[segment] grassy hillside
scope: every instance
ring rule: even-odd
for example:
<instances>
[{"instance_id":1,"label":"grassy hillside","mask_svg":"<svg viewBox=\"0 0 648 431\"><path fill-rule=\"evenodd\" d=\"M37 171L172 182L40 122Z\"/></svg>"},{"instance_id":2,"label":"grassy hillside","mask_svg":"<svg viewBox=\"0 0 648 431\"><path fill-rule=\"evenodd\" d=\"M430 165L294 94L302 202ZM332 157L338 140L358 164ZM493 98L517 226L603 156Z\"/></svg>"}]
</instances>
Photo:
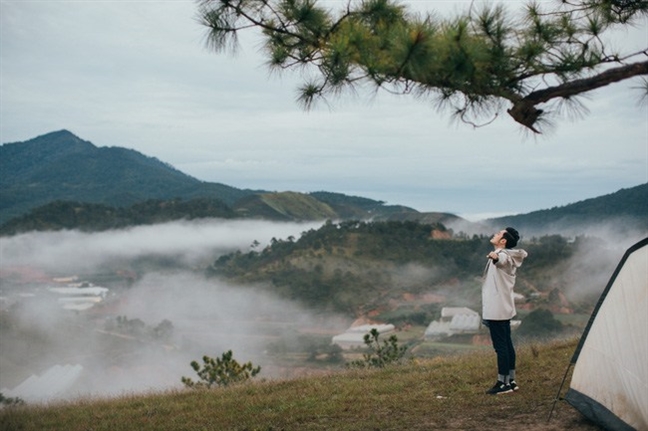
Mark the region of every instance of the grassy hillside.
<instances>
[{"instance_id":1,"label":"grassy hillside","mask_svg":"<svg viewBox=\"0 0 648 431\"><path fill-rule=\"evenodd\" d=\"M241 215L262 218L270 220L280 220L284 221L293 220L324 220L338 217L338 215L326 204L309 195L295 192L283 192L279 193L264 193L252 195L239 200L234 206L234 210Z\"/></svg>"},{"instance_id":2,"label":"grassy hillside","mask_svg":"<svg viewBox=\"0 0 648 431\"><path fill-rule=\"evenodd\" d=\"M193 430L519 430L600 430L564 401L559 401L549 423L548 418L564 374L576 344L576 340L539 345L529 345L519 348L518 382L522 388L516 393L497 396L484 395L484 391L494 383L495 355L490 349L451 357L410 361L406 364L371 370L346 370L325 375L282 381L254 381L238 386L201 391L186 390L101 400L88 400L45 406L29 406L6 408L0 411L0 430L60 430L160 431Z\"/></svg>"}]
</instances>

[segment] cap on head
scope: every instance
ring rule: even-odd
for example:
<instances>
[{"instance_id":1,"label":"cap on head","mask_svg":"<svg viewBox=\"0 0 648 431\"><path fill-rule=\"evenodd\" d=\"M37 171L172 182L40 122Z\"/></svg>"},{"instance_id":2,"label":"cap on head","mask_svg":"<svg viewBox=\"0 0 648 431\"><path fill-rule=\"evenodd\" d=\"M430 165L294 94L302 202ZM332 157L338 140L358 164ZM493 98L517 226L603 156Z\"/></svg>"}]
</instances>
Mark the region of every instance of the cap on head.
<instances>
[{"instance_id":1,"label":"cap on head","mask_svg":"<svg viewBox=\"0 0 648 431\"><path fill-rule=\"evenodd\" d=\"M520 236L517 230L511 227L506 227L503 236L504 239L506 239L506 248L514 248L517 244L520 238Z\"/></svg>"}]
</instances>

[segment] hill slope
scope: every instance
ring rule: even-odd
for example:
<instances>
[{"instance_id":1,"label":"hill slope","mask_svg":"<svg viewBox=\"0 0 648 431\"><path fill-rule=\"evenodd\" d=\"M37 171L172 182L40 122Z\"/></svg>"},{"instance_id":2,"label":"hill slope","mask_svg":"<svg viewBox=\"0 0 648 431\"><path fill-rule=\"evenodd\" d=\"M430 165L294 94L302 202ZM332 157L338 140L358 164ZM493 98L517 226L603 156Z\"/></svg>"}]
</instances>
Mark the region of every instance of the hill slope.
<instances>
[{"instance_id":1,"label":"hill slope","mask_svg":"<svg viewBox=\"0 0 648 431\"><path fill-rule=\"evenodd\" d=\"M563 376L575 347L575 341L519 348L518 381L522 387L517 393L498 396L486 396L483 391L493 383L494 354L490 350L447 358L417 360L404 365L375 370L352 370L328 373L322 376L283 381L257 382L205 391L183 391L137 396L126 396L111 400L88 400L51 406L29 406L0 410L0 421L3 430L112 430L132 430L151 431L208 429L219 430L463 430L473 429L506 431L522 429L553 431L571 430L592 431L600 430L564 401L557 404L550 421L548 419Z\"/></svg>"},{"instance_id":2,"label":"hill slope","mask_svg":"<svg viewBox=\"0 0 648 431\"><path fill-rule=\"evenodd\" d=\"M207 197L219 199L229 204L253 192L215 183L205 183L187 175L154 158L145 156L134 150L116 147L97 147L65 130L61 130L23 142L0 145L0 224L33 208L58 200L77 201L118 206L130 205L150 199L161 199Z\"/></svg>"},{"instance_id":3,"label":"hill slope","mask_svg":"<svg viewBox=\"0 0 648 431\"><path fill-rule=\"evenodd\" d=\"M277 240L262 250L222 255L207 269L207 273L242 285L267 285L277 295L302 302L312 309L340 312L355 318L372 315L378 319L395 323L401 318L413 322L435 320L438 306L421 301L409 304L405 297L434 293L445 298L444 303L450 306L465 306L478 309L482 300L479 279L490 245L486 237L434 239L435 234L448 233L442 225L426 225L413 222L348 222L327 223L318 229L305 232L296 240ZM560 288L573 284L573 278L595 285L596 276L612 272L614 261L606 260L599 241L582 236L572 241L558 236L546 236L534 241L524 241L524 249L534 258L524 262L524 270L518 274L516 291L529 299L528 307L537 302L549 306L558 305ZM572 266L572 259L582 250L588 250L593 254L586 262ZM578 307L589 307L590 297L584 293L579 296ZM554 291L552 299L547 298Z\"/></svg>"},{"instance_id":4,"label":"hill slope","mask_svg":"<svg viewBox=\"0 0 648 431\"><path fill-rule=\"evenodd\" d=\"M319 201L310 195L293 192L282 192L278 193L262 193L249 196L238 201L234 206L234 210L242 216L248 216L259 217L270 220L318 220L333 219L339 217L334 210L328 205Z\"/></svg>"},{"instance_id":5,"label":"hill slope","mask_svg":"<svg viewBox=\"0 0 648 431\"><path fill-rule=\"evenodd\" d=\"M504 224L517 226L526 236L553 233L583 234L582 225L589 222L614 222L623 230L648 230L648 183L598 198L590 199L562 207L488 220L484 223L474 224L448 213L438 212L422 213L414 209L365 198L323 191L308 193L281 192L271 193L260 190L245 190L218 183L202 182L177 170L168 164L133 150L116 147L97 147L65 130L60 130L23 142L0 145L0 225L21 216L27 219L12 221L11 231L18 232L37 226L48 226L52 229L76 227L68 224L57 226L42 217L49 217L52 207L40 209L33 215L28 215L29 211L59 201L74 202L78 209L78 204L101 204L110 207L126 207L152 200L169 201L203 199L222 201L228 208L222 208L212 214L199 210L202 217L220 217L224 214L233 217L250 217L277 220L368 220L413 221L432 224L441 223L457 231L482 232ZM97 226L123 226L110 220L96 220L92 223ZM191 218L195 215L174 211L175 218ZM202 206L202 202L181 206L186 209ZM120 211L109 208L106 214ZM79 226L91 230L92 226Z\"/></svg>"},{"instance_id":6,"label":"hill slope","mask_svg":"<svg viewBox=\"0 0 648 431\"><path fill-rule=\"evenodd\" d=\"M9 236L21 233L36 231L78 230L88 232L94 232L115 229L121 229L141 225L149 225L168 222L182 219L189 220L201 218L214 218L227 219L236 218L237 214L229 207L221 201L205 198L198 198L187 201L179 199L163 201L155 200L149 200L126 207L112 207L107 205L66 201L55 201L33 209L26 215L13 218L0 225L0 236Z\"/></svg>"},{"instance_id":7,"label":"hill slope","mask_svg":"<svg viewBox=\"0 0 648 431\"><path fill-rule=\"evenodd\" d=\"M648 183L634 187L620 190L614 193L581 201L560 207L536 211L525 214L497 218L486 220L489 224L497 226L514 226L528 235L542 235L551 232L560 232L570 234L581 234L585 233L584 227L607 225L617 232L627 233L637 229L645 234L648 232Z\"/></svg>"},{"instance_id":8,"label":"hill slope","mask_svg":"<svg viewBox=\"0 0 648 431\"><path fill-rule=\"evenodd\" d=\"M111 207L125 207L151 200L174 201L179 198L188 201L198 199L221 200L238 217L249 217L276 220L303 220L388 218L393 214L418 216L417 210L400 206L385 206L383 202L335 193L319 192L309 194L290 192L271 193L260 190L244 190L218 183L202 182L177 170L168 164L130 149L115 147L97 147L66 130L61 130L43 135L24 142L10 143L0 146L0 224L12 221L12 231L24 231L27 226L49 226L53 229L75 227L67 225L56 226L49 220L43 220L52 210L51 204L56 203L54 209L60 209L61 201L77 207L81 204L99 204ZM109 226L114 223L109 220L94 220L96 226ZM222 210L210 215L203 212L204 217L221 217ZM111 208L106 213L116 213L119 209ZM190 216L177 213L178 218ZM26 219L12 220L25 215ZM35 214L27 214L35 208ZM91 226L80 226L87 229Z\"/></svg>"}]
</instances>

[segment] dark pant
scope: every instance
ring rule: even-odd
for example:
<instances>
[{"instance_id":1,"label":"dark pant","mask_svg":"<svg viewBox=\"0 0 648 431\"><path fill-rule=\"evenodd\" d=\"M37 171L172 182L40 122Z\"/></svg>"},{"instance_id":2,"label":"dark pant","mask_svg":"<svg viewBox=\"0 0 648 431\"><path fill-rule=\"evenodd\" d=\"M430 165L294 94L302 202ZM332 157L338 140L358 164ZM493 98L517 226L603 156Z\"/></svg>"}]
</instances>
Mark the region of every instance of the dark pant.
<instances>
[{"instance_id":1,"label":"dark pant","mask_svg":"<svg viewBox=\"0 0 648 431\"><path fill-rule=\"evenodd\" d=\"M496 321L498 320L489 320L485 322L489 329L493 346L497 355L498 374L505 376L508 376L510 370L515 370L516 364L516 354L511 337L510 320Z\"/></svg>"}]
</instances>

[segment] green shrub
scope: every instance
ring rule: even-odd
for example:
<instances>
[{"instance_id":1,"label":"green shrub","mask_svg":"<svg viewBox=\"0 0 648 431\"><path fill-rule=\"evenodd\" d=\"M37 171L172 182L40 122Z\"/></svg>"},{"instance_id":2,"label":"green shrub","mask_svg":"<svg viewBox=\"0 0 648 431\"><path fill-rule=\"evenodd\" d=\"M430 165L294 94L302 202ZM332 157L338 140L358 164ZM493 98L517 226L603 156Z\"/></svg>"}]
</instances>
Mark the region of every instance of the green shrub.
<instances>
[{"instance_id":1,"label":"green shrub","mask_svg":"<svg viewBox=\"0 0 648 431\"><path fill-rule=\"evenodd\" d=\"M1 392L0 395L0 405L7 406L11 406L24 405L25 401L18 397L5 397Z\"/></svg>"},{"instance_id":2,"label":"green shrub","mask_svg":"<svg viewBox=\"0 0 648 431\"><path fill-rule=\"evenodd\" d=\"M203 357L203 364L202 369L197 361L192 361L190 365L197 373L201 380L196 382L187 377L182 377L181 381L189 388L210 388L213 386L226 386L245 381L257 375L260 371L261 367L254 367L250 361L242 365L233 359L233 352L230 350L222 354L221 358L213 358L206 356Z\"/></svg>"},{"instance_id":3,"label":"green shrub","mask_svg":"<svg viewBox=\"0 0 648 431\"><path fill-rule=\"evenodd\" d=\"M364 336L364 342L370 352L363 354L363 360L353 361L347 365L356 368L382 368L389 364L398 363L405 355L407 348L406 346L399 346L397 337L394 335L390 336L388 340L383 340L381 345L379 338L380 334L376 328L372 328L371 331Z\"/></svg>"}]
</instances>

